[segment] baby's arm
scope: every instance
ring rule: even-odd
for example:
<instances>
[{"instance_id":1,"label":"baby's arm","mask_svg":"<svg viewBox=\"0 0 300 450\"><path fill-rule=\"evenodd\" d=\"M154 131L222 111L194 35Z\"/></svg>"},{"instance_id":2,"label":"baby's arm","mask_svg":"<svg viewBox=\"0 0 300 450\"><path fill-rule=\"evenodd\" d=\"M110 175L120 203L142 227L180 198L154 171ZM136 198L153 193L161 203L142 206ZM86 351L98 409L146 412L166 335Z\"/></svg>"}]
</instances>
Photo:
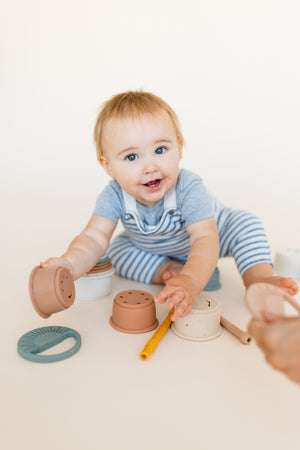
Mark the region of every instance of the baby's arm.
<instances>
[{"instance_id":1,"label":"baby's arm","mask_svg":"<svg viewBox=\"0 0 300 450\"><path fill-rule=\"evenodd\" d=\"M193 223L186 228L190 236L190 249L187 261L179 275L176 276L167 281L166 285L162 291L156 296L155 302L164 303L171 296L168 306L171 308L177 304L175 312L170 319L174 321L179 317L184 317L190 313L197 295L203 290L214 271L219 257L219 239L215 218L210 218Z\"/></svg>"},{"instance_id":2,"label":"baby's arm","mask_svg":"<svg viewBox=\"0 0 300 450\"><path fill-rule=\"evenodd\" d=\"M94 266L107 250L110 240L116 225L113 221L107 218L93 214L84 230L72 241L67 250L60 258L50 258L41 264L41 267L45 267L53 265L57 265L65 267L69 269L74 279L76 279L90 270Z\"/></svg>"}]
</instances>

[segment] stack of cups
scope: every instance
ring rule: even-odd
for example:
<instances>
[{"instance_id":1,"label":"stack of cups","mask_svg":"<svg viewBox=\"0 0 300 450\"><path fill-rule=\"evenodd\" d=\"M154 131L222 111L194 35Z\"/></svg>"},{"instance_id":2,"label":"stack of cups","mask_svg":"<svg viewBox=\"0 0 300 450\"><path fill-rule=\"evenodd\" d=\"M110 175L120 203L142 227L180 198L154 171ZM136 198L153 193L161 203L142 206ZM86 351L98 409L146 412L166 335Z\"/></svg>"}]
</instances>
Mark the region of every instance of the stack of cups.
<instances>
[{"instance_id":1,"label":"stack of cups","mask_svg":"<svg viewBox=\"0 0 300 450\"><path fill-rule=\"evenodd\" d=\"M76 293L76 299L81 300L97 300L108 295L111 291L112 285L112 281L114 270L112 263L107 254L105 254L91 270L86 274L77 280L75 281Z\"/></svg>"}]
</instances>

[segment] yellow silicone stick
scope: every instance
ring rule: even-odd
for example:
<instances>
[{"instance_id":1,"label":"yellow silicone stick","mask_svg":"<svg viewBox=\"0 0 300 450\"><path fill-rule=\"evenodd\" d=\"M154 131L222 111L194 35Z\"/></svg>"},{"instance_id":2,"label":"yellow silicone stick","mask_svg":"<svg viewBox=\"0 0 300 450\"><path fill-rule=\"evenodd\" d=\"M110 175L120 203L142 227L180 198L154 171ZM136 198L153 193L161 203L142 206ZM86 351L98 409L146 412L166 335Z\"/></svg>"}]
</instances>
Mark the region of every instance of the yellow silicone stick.
<instances>
[{"instance_id":1,"label":"yellow silicone stick","mask_svg":"<svg viewBox=\"0 0 300 450\"><path fill-rule=\"evenodd\" d=\"M141 352L140 357L143 361L149 358L150 354L154 351L158 344L161 339L170 326L171 322L172 324L171 317L174 312L175 308L176 307L173 307L166 318L162 323L153 336L149 340L146 344L143 351Z\"/></svg>"}]
</instances>

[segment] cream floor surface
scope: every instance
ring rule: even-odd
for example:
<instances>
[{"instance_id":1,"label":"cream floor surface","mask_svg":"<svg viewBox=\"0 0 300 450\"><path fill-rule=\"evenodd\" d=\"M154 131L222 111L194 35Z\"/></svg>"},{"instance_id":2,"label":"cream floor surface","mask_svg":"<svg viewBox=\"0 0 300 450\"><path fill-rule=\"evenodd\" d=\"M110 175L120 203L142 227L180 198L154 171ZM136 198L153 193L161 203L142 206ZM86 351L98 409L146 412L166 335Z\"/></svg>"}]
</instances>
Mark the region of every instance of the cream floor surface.
<instances>
[{"instance_id":1,"label":"cream floor surface","mask_svg":"<svg viewBox=\"0 0 300 450\"><path fill-rule=\"evenodd\" d=\"M144 288L155 295L160 287L141 285L114 276L112 294L96 302L77 301L70 309L45 320L36 314L29 301L27 282L31 269L43 259L61 253L71 239L84 225L75 209L76 201L55 197L51 208L42 208L44 200L37 195L31 198L10 198L3 201L1 272L2 299L1 330L1 383L0 434L1 448L8 450L98 450L207 449L249 449L297 450L300 444L299 418L300 402L300 387L269 367L255 344L243 345L225 330L218 339L206 342L193 342L179 339L170 329L148 361L141 361L138 355L153 332L137 335L129 335L118 332L109 325L113 296L122 289ZM82 335L82 347L76 355L62 362L44 365L27 362L17 354L16 348L19 337L29 330L46 325L58 325L72 327ZM223 289L212 293L220 302L223 315L242 328L246 328L250 316L243 302L244 290L232 259L223 259L219 264ZM158 305L157 315L160 322L168 312L166 305ZM71 343L66 341L60 350Z\"/></svg>"}]
</instances>

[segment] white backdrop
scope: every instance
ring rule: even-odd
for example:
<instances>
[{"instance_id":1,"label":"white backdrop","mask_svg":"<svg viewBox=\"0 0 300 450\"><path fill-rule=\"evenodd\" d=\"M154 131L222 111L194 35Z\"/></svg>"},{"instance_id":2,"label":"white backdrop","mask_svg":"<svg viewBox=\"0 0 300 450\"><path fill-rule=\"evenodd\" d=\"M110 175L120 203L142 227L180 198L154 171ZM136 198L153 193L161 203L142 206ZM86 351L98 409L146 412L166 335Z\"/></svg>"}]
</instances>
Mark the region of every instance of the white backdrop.
<instances>
[{"instance_id":1,"label":"white backdrop","mask_svg":"<svg viewBox=\"0 0 300 450\"><path fill-rule=\"evenodd\" d=\"M299 0L126 0L0 0L0 159L1 319L0 413L1 437L5 450L60 450L173 449L226 448L250 450L266 448L295 450L299 449L299 387L267 365L257 345L244 346L225 330L219 339L198 345L178 338L170 331L148 362L141 362L138 356L146 342L145 335L121 335L108 325L113 295L123 289L148 287L115 276L111 295L97 302L76 301L73 307L44 321L33 309L29 299L28 280L32 268L48 257L60 255L74 236L85 224L92 211L96 196L109 179L97 162L92 136L94 124L100 104L113 94L129 89L146 89L161 96L170 103L180 118L186 143L182 166L201 174L207 186L225 203L250 210L262 217L274 253L279 246L300 247L299 227L300 219L300 144L299 129L300 117ZM19 357L16 351L17 341L22 334L38 327L58 324L76 329L82 336L83 347L74 357L57 364L32 364ZM233 261L224 258L220 263L222 289L216 293L225 317L244 329L250 317L243 302L244 290ZM158 305L159 321L166 315L166 305ZM153 295L159 292L159 286L148 286Z\"/></svg>"},{"instance_id":2,"label":"white backdrop","mask_svg":"<svg viewBox=\"0 0 300 450\"><path fill-rule=\"evenodd\" d=\"M0 88L1 128L1 191L3 195L47 196L46 208L51 208L51 200L62 195L77 198L77 207L88 199L88 211L92 210L96 195L109 179L97 163L92 137L94 122L101 103L114 94L127 89L145 89L160 95L172 105L181 121L186 143L182 165L202 175L207 186L225 203L251 210L262 217L271 240L275 239L279 245L300 247L299 229L300 107L299 17L300 9L298 1L280 0L222 0L200 1L153 0L149 2L138 0L116 1L92 0L81 1L71 0L16 0L2 4L0 22L1 54Z\"/></svg>"}]
</instances>

